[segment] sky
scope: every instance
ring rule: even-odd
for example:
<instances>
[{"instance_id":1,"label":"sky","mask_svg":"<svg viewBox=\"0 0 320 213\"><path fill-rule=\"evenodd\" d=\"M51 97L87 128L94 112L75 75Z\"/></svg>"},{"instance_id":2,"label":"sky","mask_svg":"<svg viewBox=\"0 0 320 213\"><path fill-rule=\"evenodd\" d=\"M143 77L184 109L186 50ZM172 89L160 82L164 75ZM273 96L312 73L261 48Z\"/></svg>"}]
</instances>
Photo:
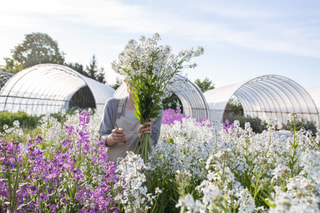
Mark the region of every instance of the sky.
<instances>
[{"instance_id":1,"label":"sky","mask_svg":"<svg viewBox=\"0 0 320 213\"><path fill-rule=\"evenodd\" d=\"M11 50L24 41L25 35L35 32L45 33L58 43L59 50L64 52L66 62L79 63L87 66L95 54L99 68L104 68L107 84L114 84L118 75L111 69L111 62L118 59L118 55L122 52L128 41L132 39L138 40L142 36L150 37L155 33L159 33L161 38L160 44L169 45L176 54L182 50L200 46L204 48L204 54L190 61L198 64L197 68L185 70L181 73L191 80L209 78L216 88L248 80L265 75L282 75L296 82L305 88L320 87L320 0L314 0L182 0L37 0L10 0L1 3L0 12L0 65L5 65L5 59L12 56Z\"/></svg>"}]
</instances>

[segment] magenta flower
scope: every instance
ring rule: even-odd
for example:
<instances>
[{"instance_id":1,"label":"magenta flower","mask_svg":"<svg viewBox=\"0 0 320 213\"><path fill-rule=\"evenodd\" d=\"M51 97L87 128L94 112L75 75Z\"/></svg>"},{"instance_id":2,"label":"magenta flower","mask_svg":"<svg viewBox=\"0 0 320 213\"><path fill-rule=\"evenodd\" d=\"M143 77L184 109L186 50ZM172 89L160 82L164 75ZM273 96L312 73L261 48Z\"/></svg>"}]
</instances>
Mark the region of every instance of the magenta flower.
<instances>
[{"instance_id":1,"label":"magenta flower","mask_svg":"<svg viewBox=\"0 0 320 213\"><path fill-rule=\"evenodd\" d=\"M175 122L173 121L177 121L175 120L182 122L182 120L185 116L185 115L181 113L181 109L176 109L178 110L170 109L171 108L164 110L163 113L163 117L162 124L171 124Z\"/></svg>"}]
</instances>

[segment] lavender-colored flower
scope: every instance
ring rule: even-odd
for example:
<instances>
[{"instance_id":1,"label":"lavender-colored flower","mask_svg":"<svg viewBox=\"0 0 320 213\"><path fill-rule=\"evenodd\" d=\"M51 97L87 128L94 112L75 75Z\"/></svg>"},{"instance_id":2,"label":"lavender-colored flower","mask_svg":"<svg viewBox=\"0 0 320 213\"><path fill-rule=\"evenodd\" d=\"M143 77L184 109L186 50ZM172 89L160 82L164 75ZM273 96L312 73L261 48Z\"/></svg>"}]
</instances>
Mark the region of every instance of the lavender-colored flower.
<instances>
[{"instance_id":1,"label":"lavender-colored flower","mask_svg":"<svg viewBox=\"0 0 320 213\"><path fill-rule=\"evenodd\" d=\"M173 123L175 122L173 121L177 121L182 122L182 118L186 117L185 116L185 115L181 113L181 109L179 109L175 110L170 108L168 109L167 109L163 111L163 115L162 124L166 124L169 125Z\"/></svg>"},{"instance_id":2,"label":"lavender-colored flower","mask_svg":"<svg viewBox=\"0 0 320 213\"><path fill-rule=\"evenodd\" d=\"M71 124L70 126L66 125L65 128L65 134L69 136L72 136L74 134L74 130L75 131L73 126Z\"/></svg>"},{"instance_id":3,"label":"lavender-colored flower","mask_svg":"<svg viewBox=\"0 0 320 213\"><path fill-rule=\"evenodd\" d=\"M73 169L72 172L73 180L79 180L83 178L83 175L82 170L75 168L77 169Z\"/></svg>"},{"instance_id":4,"label":"lavender-colored flower","mask_svg":"<svg viewBox=\"0 0 320 213\"><path fill-rule=\"evenodd\" d=\"M80 113L79 118L79 126L83 126L89 123L90 119L90 115L88 111L84 110Z\"/></svg>"}]
</instances>

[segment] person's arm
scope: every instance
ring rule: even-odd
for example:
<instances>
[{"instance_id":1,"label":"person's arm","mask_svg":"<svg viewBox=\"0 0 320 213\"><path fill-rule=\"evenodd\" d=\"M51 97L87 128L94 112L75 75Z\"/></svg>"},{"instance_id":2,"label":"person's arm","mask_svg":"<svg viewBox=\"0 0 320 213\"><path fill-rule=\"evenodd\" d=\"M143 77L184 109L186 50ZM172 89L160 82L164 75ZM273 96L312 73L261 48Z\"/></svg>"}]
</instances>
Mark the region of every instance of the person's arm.
<instances>
[{"instance_id":1,"label":"person's arm","mask_svg":"<svg viewBox=\"0 0 320 213\"><path fill-rule=\"evenodd\" d=\"M112 130L112 133L107 136L105 141L105 145L109 147L114 145L114 144L118 142L122 142L126 143L125 135L124 133L124 129L120 128L117 128Z\"/></svg>"},{"instance_id":2,"label":"person's arm","mask_svg":"<svg viewBox=\"0 0 320 213\"><path fill-rule=\"evenodd\" d=\"M99 128L99 137L100 141L104 141L106 144L107 138L111 133L114 128L114 124L116 117L116 111L114 106L114 99L109 99L106 103L104 107L104 109L101 122Z\"/></svg>"}]
</instances>

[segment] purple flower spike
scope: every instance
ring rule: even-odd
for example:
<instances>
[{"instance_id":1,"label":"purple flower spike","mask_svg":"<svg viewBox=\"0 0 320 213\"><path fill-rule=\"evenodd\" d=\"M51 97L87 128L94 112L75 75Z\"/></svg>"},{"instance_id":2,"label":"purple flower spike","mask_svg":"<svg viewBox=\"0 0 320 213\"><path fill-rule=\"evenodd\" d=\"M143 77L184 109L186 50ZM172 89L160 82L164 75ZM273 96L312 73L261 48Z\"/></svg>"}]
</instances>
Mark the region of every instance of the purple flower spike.
<instances>
[{"instance_id":1,"label":"purple flower spike","mask_svg":"<svg viewBox=\"0 0 320 213\"><path fill-rule=\"evenodd\" d=\"M90 120L90 115L88 111L86 110L84 110L80 113L79 118L79 125L82 126L88 124Z\"/></svg>"},{"instance_id":2,"label":"purple flower spike","mask_svg":"<svg viewBox=\"0 0 320 213\"><path fill-rule=\"evenodd\" d=\"M73 135L74 133L74 127L72 125L68 126L66 124L65 129L65 134L69 136Z\"/></svg>"},{"instance_id":3,"label":"purple flower spike","mask_svg":"<svg viewBox=\"0 0 320 213\"><path fill-rule=\"evenodd\" d=\"M163 124L167 124L169 125L173 123L174 123L175 120L182 122L182 120L185 116L185 115L181 113L181 109L176 109L178 110L170 109L171 108L164 110L163 113L163 118L162 122Z\"/></svg>"}]
</instances>

